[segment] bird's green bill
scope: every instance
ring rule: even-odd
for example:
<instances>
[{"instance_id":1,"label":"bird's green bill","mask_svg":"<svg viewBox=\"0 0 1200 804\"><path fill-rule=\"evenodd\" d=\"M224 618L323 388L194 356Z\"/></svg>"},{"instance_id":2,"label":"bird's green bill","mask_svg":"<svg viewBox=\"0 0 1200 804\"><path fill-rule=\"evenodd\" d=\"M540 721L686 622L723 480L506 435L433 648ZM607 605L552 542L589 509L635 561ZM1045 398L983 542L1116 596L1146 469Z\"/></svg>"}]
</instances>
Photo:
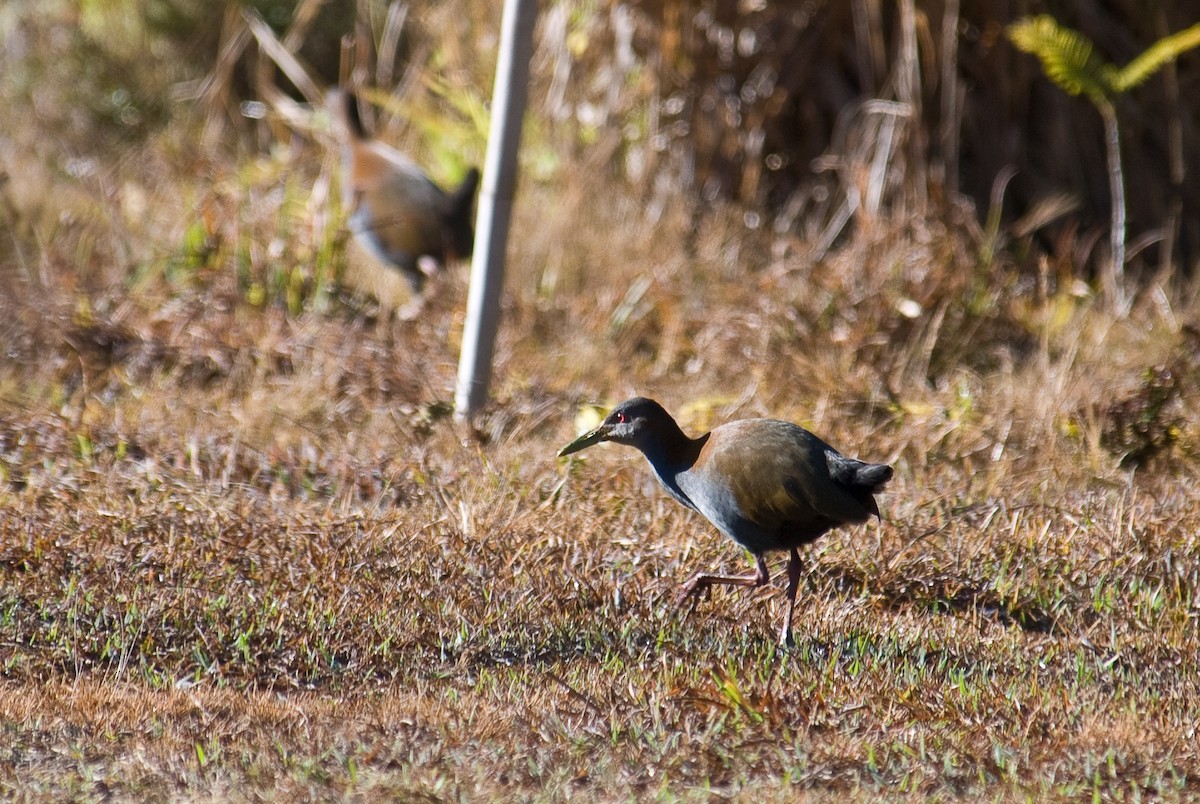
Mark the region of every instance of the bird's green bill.
<instances>
[{"instance_id":1,"label":"bird's green bill","mask_svg":"<svg viewBox=\"0 0 1200 804\"><path fill-rule=\"evenodd\" d=\"M609 429L602 425L581 436L561 449L557 452L558 457L563 457L577 452L595 444L605 440Z\"/></svg>"}]
</instances>

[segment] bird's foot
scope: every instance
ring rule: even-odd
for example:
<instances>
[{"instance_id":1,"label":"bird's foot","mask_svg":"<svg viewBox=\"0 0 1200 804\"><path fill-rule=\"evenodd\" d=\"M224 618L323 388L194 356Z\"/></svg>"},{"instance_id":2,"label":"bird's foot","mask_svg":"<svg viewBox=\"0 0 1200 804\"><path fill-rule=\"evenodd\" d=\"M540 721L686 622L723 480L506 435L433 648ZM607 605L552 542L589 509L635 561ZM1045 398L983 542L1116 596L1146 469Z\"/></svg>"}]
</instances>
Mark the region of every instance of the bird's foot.
<instances>
[{"instance_id":1,"label":"bird's foot","mask_svg":"<svg viewBox=\"0 0 1200 804\"><path fill-rule=\"evenodd\" d=\"M710 576L703 573L698 573L693 576L681 586L675 602L676 607L680 607L690 599L702 594L707 594L711 595L711 589L713 582ZM693 609L695 604L693 600Z\"/></svg>"},{"instance_id":2,"label":"bird's foot","mask_svg":"<svg viewBox=\"0 0 1200 804\"><path fill-rule=\"evenodd\" d=\"M422 295L417 295L410 301L396 312L396 319L407 322L417 319L424 310L426 302L426 297Z\"/></svg>"},{"instance_id":3,"label":"bird's foot","mask_svg":"<svg viewBox=\"0 0 1200 804\"><path fill-rule=\"evenodd\" d=\"M417 270L426 278L434 278L440 275L443 270L443 266L435 259L426 255L424 255L418 258L416 266Z\"/></svg>"},{"instance_id":4,"label":"bird's foot","mask_svg":"<svg viewBox=\"0 0 1200 804\"><path fill-rule=\"evenodd\" d=\"M703 573L698 573L690 578L682 587L676 601L678 607L690 598L710 590L714 585L725 585L754 587L764 585L768 579L764 566L760 570L753 575L715 575Z\"/></svg>"}]
</instances>

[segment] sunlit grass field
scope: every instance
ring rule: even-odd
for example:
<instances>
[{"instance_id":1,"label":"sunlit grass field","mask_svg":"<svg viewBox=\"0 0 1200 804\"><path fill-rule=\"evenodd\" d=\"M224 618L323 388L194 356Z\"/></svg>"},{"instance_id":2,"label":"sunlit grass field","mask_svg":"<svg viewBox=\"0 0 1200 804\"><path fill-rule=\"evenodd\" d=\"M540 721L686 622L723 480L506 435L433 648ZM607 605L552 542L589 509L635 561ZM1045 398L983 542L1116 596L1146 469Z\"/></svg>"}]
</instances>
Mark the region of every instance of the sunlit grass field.
<instances>
[{"instance_id":1,"label":"sunlit grass field","mask_svg":"<svg viewBox=\"0 0 1200 804\"><path fill-rule=\"evenodd\" d=\"M177 149L205 124L183 110L174 126L116 164L56 173L57 157L11 145L36 140L36 118L6 134L5 241L0 261L0 791L13 799L746 800L932 798L1172 800L1200 795L1200 452L1200 300L1184 277L1141 274L1130 314L1113 316L1079 267L1002 249L956 208L861 218L827 251L800 236L747 227L743 211L668 194L658 214L643 189L596 169L587 149L559 149L535 110L513 228L491 402L473 423L454 420L452 398L467 286L467 266L451 266L419 319L396 319L405 292L345 240L336 203L337 162L316 115L312 139L197 162ZM639 393L659 399L691 435L733 419L767 415L804 425L849 454L895 466L896 476L879 499L884 520L833 532L807 551L791 652L776 647L783 578L760 590L718 589L691 609L674 605L679 585L697 570L748 572L748 555L660 491L638 453L617 446L554 457L603 407Z\"/></svg>"}]
</instances>

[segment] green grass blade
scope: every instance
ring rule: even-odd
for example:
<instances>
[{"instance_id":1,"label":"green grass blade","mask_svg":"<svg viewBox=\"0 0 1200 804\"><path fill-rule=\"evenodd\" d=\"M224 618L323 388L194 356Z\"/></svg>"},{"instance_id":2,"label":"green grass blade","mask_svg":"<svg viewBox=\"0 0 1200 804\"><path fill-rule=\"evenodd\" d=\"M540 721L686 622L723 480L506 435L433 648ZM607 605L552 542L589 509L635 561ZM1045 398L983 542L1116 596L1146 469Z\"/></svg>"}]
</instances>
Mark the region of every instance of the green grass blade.
<instances>
[{"instance_id":1,"label":"green grass blade","mask_svg":"<svg viewBox=\"0 0 1200 804\"><path fill-rule=\"evenodd\" d=\"M1184 30L1161 39L1124 67L1116 72L1113 77L1113 87L1118 92L1124 92L1144 82L1168 62L1173 60L1186 51L1200 45L1200 23Z\"/></svg>"}]
</instances>

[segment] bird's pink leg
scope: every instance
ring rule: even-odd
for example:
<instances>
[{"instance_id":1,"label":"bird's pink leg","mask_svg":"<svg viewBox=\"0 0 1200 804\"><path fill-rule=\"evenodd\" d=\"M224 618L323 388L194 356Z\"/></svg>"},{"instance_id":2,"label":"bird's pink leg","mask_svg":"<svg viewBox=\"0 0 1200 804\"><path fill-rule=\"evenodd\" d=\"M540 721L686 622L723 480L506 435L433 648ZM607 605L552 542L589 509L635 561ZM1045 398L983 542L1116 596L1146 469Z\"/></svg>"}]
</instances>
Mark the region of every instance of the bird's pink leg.
<instances>
[{"instance_id":1,"label":"bird's pink leg","mask_svg":"<svg viewBox=\"0 0 1200 804\"><path fill-rule=\"evenodd\" d=\"M794 644L791 633L791 626L796 595L802 567L802 563L797 548L791 548L790 557L788 568L788 584L786 590L786 605L784 621L780 635L780 644L785 647L792 647Z\"/></svg>"},{"instance_id":2,"label":"bird's pink leg","mask_svg":"<svg viewBox=\"0 0 1200 804\"><path fill-rule=\"evenodd\" d=\"M756 572L752 575L717 575L698 573L689 579L682 587L676 601L676 606L682 605L688 598L715 585L729 585L758 587L766 584L769 580L769 575L763 555L758 555L756 559Z\"/></svg>"}]
</instances>

